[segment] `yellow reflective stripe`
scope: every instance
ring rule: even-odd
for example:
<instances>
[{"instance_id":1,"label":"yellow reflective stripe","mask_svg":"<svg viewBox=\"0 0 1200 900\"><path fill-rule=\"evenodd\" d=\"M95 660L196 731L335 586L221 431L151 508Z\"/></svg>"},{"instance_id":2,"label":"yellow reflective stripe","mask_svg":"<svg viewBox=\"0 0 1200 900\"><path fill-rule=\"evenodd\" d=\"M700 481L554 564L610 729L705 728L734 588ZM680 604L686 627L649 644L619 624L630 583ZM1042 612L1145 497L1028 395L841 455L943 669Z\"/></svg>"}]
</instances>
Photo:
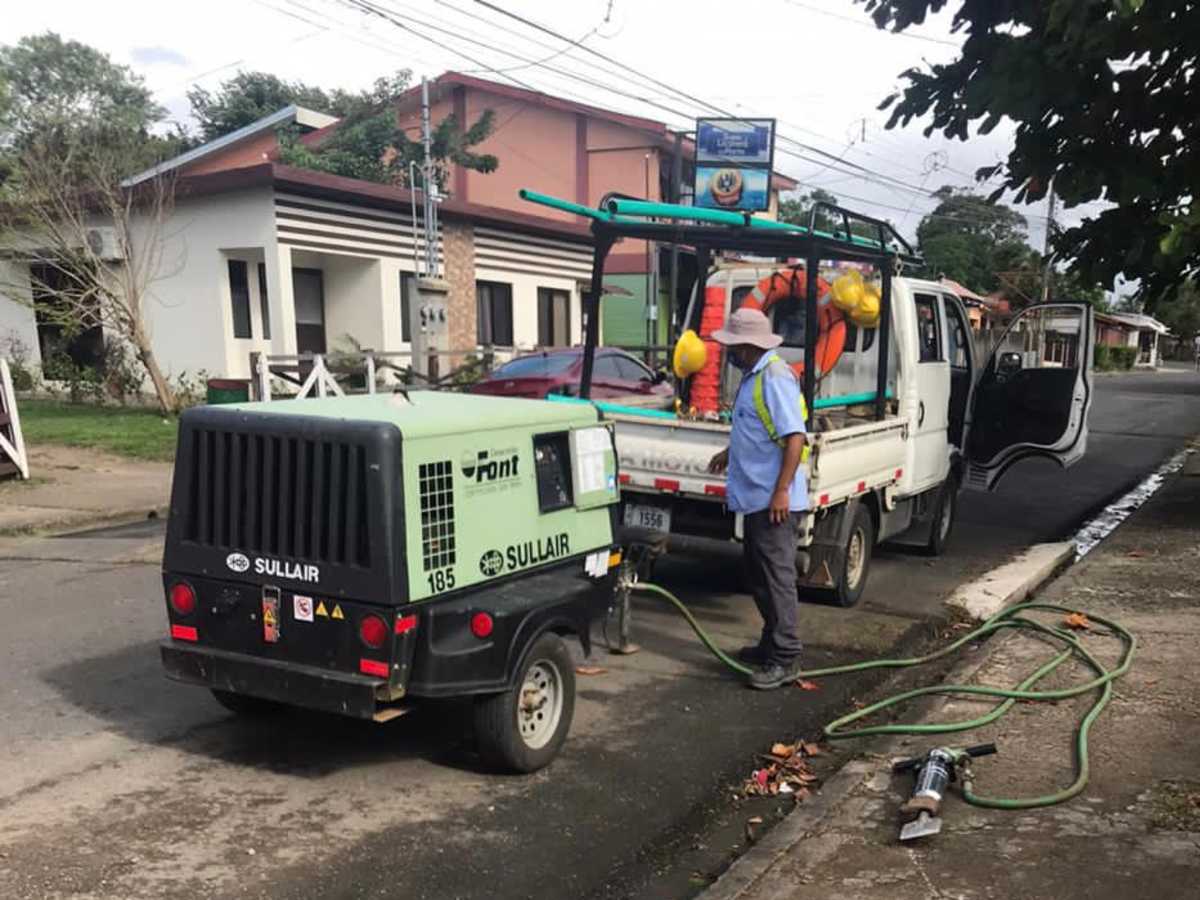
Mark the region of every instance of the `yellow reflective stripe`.
<instances>
[{"instance_id":1,"label":"yellow reflective stripe","mask_svg":"<svg viewBox=\"0 0 1200 900\"><path fill-rule=\"evenodd\" d=\"M757 415L767 431L770 440L782 448L785 442L778 434L775 424L765 400L765 394L763 385L767 367L776 362L784 362L777 354L771 354L766 365L756 373L752 389L753 402ZM807 422L808 416L806 401L801 390L799 399L802 418ZM802 450L801 461L805 462L809 457L809 447L807 442Z\"/></svg>"}]
</instances>

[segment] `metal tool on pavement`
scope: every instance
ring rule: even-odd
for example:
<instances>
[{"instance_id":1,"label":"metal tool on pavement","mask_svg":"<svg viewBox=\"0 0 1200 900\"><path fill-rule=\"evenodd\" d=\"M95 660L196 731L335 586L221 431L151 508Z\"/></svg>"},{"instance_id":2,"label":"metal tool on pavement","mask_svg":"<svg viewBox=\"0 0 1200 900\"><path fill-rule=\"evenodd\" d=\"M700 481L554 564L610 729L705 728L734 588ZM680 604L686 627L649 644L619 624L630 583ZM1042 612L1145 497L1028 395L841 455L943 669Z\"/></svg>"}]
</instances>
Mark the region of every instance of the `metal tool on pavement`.
<instances>
[{"instance_id":1,"label":"metal tool on pavement","mask_svg":"<svg viewBox=\"0 0 1200 900\"><path fill-rule=\"evenodd\" d=\"M940 747L932 749L924 756L900 760L893 765L893 773L897 774L916 770L916 779L913 794L900 810L902 825L899 837L901 842L937 834L942 829L941 804L948 784L955 780L957 767L965 764L972 758L997 753L997 747L993 742L962 749Z\"/></svg>"}]
</instances>

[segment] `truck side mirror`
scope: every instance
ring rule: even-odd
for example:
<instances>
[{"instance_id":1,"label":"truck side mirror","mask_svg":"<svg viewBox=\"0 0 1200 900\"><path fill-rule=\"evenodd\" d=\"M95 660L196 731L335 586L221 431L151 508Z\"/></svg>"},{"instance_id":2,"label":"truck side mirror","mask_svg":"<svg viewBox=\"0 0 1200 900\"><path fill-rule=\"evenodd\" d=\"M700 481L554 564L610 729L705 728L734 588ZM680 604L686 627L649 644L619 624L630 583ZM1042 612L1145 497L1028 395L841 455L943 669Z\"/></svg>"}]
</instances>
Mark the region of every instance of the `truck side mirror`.
<instances>
[{"instance_id":1,"label":"truck side mirror","mask_svg":"<svg viewBox=\"0 0 1200 900\"><path fill-rule=\"evenodd\" d=\"M997 375L1001 377L1006 378L1021 370L1022 367L1021 354L1017 352L1006 352L999 355L997 359Z\"/></svg>"}]
</instances>

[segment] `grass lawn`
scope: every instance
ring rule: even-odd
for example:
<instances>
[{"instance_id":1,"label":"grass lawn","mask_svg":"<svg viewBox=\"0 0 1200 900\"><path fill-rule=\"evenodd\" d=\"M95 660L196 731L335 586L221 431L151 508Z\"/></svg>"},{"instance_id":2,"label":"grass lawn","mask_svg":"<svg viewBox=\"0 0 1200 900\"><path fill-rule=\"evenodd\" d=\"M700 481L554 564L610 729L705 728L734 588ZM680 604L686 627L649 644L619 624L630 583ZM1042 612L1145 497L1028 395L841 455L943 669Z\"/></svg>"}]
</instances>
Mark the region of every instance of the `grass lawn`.
<instances>
[{"instance_id":1,"label":"grass lawn","mask_svg":"<svg viewBox=\"0 0 1200 900\"><path fill-rule=\"evenodd\" d=\"M175 417L164 419L156 411L137 408L102 407L66 404L51 400L22 400L18 407L22 429L28 446L32 448L39 443L51 443L96 449L140 459L171 461L174 457L178 424Z\"/></svg>"}]
</instances>

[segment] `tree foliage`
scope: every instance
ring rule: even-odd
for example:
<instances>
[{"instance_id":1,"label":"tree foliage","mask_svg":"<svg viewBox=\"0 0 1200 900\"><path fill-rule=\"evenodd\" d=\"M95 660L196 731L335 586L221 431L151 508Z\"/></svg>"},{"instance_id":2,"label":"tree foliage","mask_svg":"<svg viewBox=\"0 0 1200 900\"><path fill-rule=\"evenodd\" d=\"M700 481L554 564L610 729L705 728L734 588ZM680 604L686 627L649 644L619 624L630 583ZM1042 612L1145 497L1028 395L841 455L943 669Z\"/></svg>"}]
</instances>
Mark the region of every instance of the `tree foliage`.
<instances>
[{"instance_id":1,"label":"tree foliage","mask_svg":"<svg viewBox=\"0 0 1200 900\"><path fill-rule=\"evenodd\" d=\"M1013 271L1030 264L1032 251L1026 242L1026 222L1023 216L1010 208L966 189L945 186L933 193L940 203L923 218L917 227L917 241L929 274L934 277L944 275L977 292L986 293L1003 287L1000 273Z\"/></svg>"},{"instance_id":2,"label":"tree foliage","mask_svg":"<svg viewBox=\"0 0 1200 900\"><path fill-rule=\"evenodd\" d=\"M818 202L839 205L839 199L830 192L820 188L814 188L811 192L789 199L781 199L779 203L778 220L808 227L813 208ZM833 231L833 221L828 211L818 208L816 213L815 226L818 230Z\"/></svg>"},{"instance_id":3,"label":"tree foliage","mask_svg":"<svg viewBox=\"0 0 1200 900\"><path fill-rule=\"evenodd\" d=\"M985 135L1005 119L1015 124L1014 146L1003 164L979 170L980 177L1002 176L1000 191L1014 191L1018 202L1040 200L1052 185L1066 207L1099 200L1112 206L1055 236L1054 247L1085 279L1110 285L1118 274L1140 280L1150 305L1200 273L1200 208L1194 203L1196 171L1200 170L1200 91L1195 90L1196 49L1200 44L1200 0L958 0L953 29L967 37L956 61L906 70L904 90L881 104L892 109L889 127L929 117L925 132L967 140L973 132ZM855 0L865 5L879 27L903 30L946 6L950 0Z\"/></svg>"},{"instance_id":4,"label":"tree foliage","mask_svg":"<svg viewBox=\"0 0 1200 900\"><path fill-rule=\"evenodd\" d=\"M190 89L187 94L193 117L198 121L202 140L210 141L250 124L291 104L340 117L360 113L365 107L377 110L407 88L411 82L411 70L403 69L389 77L377 79L369 90L354 92L338 89L328 90L298 81L287 81L267 72L255 71L240 71L213 91L197 86Z\"/></svg>"},{"instance_id":5,"label":"tree foliage","mask_svg":"<svg viewBox=\"0 0 1200 900\"><path fill-rule=\"evenodd\" d=\"M409 162L420 165L425 157L421 140L411 138L397 124L395 113L390 108L387 112L348 117L319 145L311 146L300 140L294 132L284 134L280 149L280 160L287 164L349 177L390 184L409 185ZM480 172L493 172L500 162L494 155L476 153L472 148L487 138L494 128L494 111L486 110L467 130L461 130L455 115L448 115L432 128L431 155L434 161L434 178L440 189L446 187L449 175L449 164L456 163Z\"/></svg>"}]
</instances>

